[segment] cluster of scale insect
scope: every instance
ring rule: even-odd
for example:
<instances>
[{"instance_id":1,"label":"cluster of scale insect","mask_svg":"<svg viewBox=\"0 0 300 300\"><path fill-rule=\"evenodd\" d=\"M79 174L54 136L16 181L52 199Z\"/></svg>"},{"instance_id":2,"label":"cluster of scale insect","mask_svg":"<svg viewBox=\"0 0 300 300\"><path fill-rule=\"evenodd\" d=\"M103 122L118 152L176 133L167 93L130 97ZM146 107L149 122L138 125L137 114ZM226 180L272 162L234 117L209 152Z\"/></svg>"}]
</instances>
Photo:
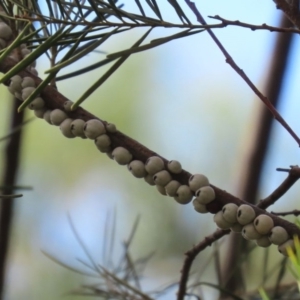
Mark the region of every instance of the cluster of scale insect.
<instances>
[{"instance_id":1,"label":"cluster of scale insect","mask_svg":"<svg viewBox=\"0 0 300 300\"><path fill-rule=\"evenodd\" d=\"M0 21L0 50L5 49L9 44L13 37L13 32L9 25L2 21ZM29 55L30 55L31 51L27 46L26 44L21 44L20 46L20 50L21 60ZM27 67L27 70L33 74L37 76L39 74L38 73L35 67L36 67L36 63L35 61ZM11 53L10 58L17 62L19 61L19 57L18 53L15 51Z\"/></svg>"},{"instance_id":2,"label":"cluster of scale insect","mask_svg":"<svg viewBox=\"0 0 300 300\"><path fill-rule=\"evenodd\" d=\"M254 240L259 247L268 247L273 244L278 246L278 251L284 255L287 255L287 246L295 247L292 240L284 227L279 226L275 226L272 218L266 214L261 214L257 216L255 210L251 205L243 204L239 206L233 203L228 203L214 216L214 220L218 227L222 229L230 229L235 232L240 232L245 239L250 240Z\"/></svg>"},{"instance_id":3,"label":"cluster of scale insect","mask_svg":"<svg viewBox=\"0 0 300 300\"><path fill-rule=\"evenodd\" d=\"M110 134L117 132L116 126L111 123L104 124L103 122L97 119L86 120L69 118L67 113L71 111L72 101L67 101L64 105L64 110L58 109L51 110L46 107L45 102L41 96L37 96L27 107L32 110L37 117L43 119L52 125L58 126L65 137L72 138L79 137L85 139L92 139L100 152L105 153L111 158L121 165L126 165L131 174L137 178L144 178L145 182L156 187L161 194L172 197L177 202L181 204L189 204L193 199L193 205L195 210L200 213L208 213L206 205L215 200L215 190L210 186L208 178L202 174L195 174L190 177L187 185L184 185L174 179L172 175L181 173L182 169L181 165L177 160L172 160L165 164L162 158L158 156L153 156L147 159L145 163L139 160L134 159L130 151L123 147L116 147L112 150ZM218 227L222 229L230 229L235 232L240 232L245 239L250 240L255 240L257 245L263 247L267 247L273 244L277 245L280 253L287 255L287 246L294 247L293 241L289 236L286 230L280 226L275 226L272 218L266 214L256 216L255 211L252 206L244 204L239 206L233 203L228 203L214 216L214 220ZM24 101L34 92L36 87L34 79L30 77L23 77L16 75L11 78L8 89L19 100ZM8 45L8 41L12 38L12 29L4 22L0 22L0 49L4 49ZM31 53L31 52L24 43L20 47L22 59ZM33 63L27 69L36 76L38 74Z\"/></svg>"}]
</instances>

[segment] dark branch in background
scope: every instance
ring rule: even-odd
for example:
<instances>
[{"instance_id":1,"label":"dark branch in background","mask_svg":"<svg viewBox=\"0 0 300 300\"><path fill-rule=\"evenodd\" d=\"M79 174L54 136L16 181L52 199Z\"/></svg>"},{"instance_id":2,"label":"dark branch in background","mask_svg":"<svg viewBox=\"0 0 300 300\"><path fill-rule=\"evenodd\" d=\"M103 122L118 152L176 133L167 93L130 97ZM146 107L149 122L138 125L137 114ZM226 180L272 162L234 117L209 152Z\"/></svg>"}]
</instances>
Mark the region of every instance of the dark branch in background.
<instances>
[{"instance_id":1,"label":"dark branch in background","mask_svg":"<svg viewBox=\"0 0 300 300\"><path fill-rule=\"evenodd\" d=\"M10 237L11 230L12 224L14 203L14 199L0 199L0 299L4 299L5 275ZM21 145L22 131L20 130L11 135L11 136L7 143L4 162L5 162L4 171L4 177L2 183L3 187L1 190L2 195L8 195L13 194L14 190L12 187L15 185L19 163L20 152L21 150ZM19 105L19 99L14 99L11 111L11 130L13 130L22 124L24 120L24 112L18 113L17 109Z\"/></svg>"},{"instance_id":2,"label":"dark branch in background","mask_svg":"<svg viewBox=\"0 0 300 300\"><path fill-rule=\"evenodd\" d=\"M246 173L244 177L240 194L242 198L253 204L257 201L257 197L261 180L263 166L267 157L267 153L270 142L272 125L274 120L269 112L263 106L256 124L259 124L256 130L252 152L245 167ZM280 99L280 93L283 87L283 80L287 66L288 59L292 44L292 34L278 34L274 49L272 60L270 64L265 92L268 98L272 100L272 104L275 108L278 107ZM235 291L243 289L245 287L242 268L237 258L247 251L247 246L249 242L242 238L241 235L235 234L230 237L227 257L225 267L223 271L223 286L230 291ZM260 203L260 207L266 208L272 204L283 195L283 193L295 183L299 177L296 173L299 168L295 168L289 175L282 185L268 197L265 201ZM280 27L287 27L291 25L290 21L283 15L280 22ZM229 278L228 274L233 274Z\"/></svg>"},{"instance_id":3,"label":"dark branch in background","mask_svg":"<svg viewBox=\"0 0 300 300\"><path fill-rule=\"evenodd\" d=\"M298 144L300 147L300 139L281 116L278 112L274 107L269 99L261 93L253 83L248 77L242 69L240 69L233 59L229 54L222 44L218 39L210 28L208 28L207 31L218 47L224 55L226 59L226 61L244 80L253 91L266 106L273 115L276 120L286 129ZM185 1L197 18L198 22L206 25L206 22L199 11L194 3L189 0Z\"/></svg>"}]
</instances>

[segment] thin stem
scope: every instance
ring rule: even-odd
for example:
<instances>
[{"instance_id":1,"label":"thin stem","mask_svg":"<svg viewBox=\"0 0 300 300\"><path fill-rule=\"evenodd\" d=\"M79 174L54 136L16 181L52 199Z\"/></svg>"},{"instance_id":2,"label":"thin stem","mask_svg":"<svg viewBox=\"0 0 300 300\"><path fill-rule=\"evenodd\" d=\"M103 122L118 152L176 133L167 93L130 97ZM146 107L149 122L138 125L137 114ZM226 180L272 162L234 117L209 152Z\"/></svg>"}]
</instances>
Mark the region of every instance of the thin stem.
<instances>
[{"instance_id":1,"label":"thin stem","mask_svg":"<svg viewBox=\"0 0 300 300\"><path fill-rule=\"evenodd\" d=\"M286 193L296 182L300 177L300 168L296 166L291 168L289 173L286 179L280 184L278 188L277 188L267 197L259 202L257 206L263 209L265 209L270 206L272 205Z\"/></svg>"},{"instance_id":2,"label":"thin stem","mask_svg":"<svg viewBox=\"0 0 300 300\"><path fill-rule=\"evenodd\" d=\"M223 25L229 26L233 26L247 28L253 31L258 30L267 30L271 32L293 33L300 33L300 30L296 28L292 27L285 27L289 25L280 25L279 27L273 26L268 25L264 23L265 24L259 25L251 24L239 21L239 20L234 21L223 18L218 15L214 16L209 16L209 18L221 21ZM208 28L212 28L214 27L210 27Z\"/></svg>"},{"instance_id":3,"label":"thin stem","mask_svg":"<svg viewBox=\"0 0 300 300\"><path fill-rule=\"evenodd\" d=\"M242 69L238 66L218 39L210 28L207 28L207 31L225 57L225 61L237 72L248 85L252 90L266 106L273 115L276 120L287 130L297 143L300 147L300 139L287 123L278 112L267 97L263 95L248 77ZM207 24L201 14L196 7L195 3L191 2L190 0L186 0L186 2L197 18L198 22L204 25Z\"/></svg>"},{"instance_id":4,"label":"thin stem","mask_svg":"<svg viewBox=\"0 0 300 300\"><path fill-rule=\"evenodd\" d=\"M291 211L281 212L274 212L272 211L271 213L278 216L286 216L290 215L299 216L300 214L300 210L297 210L295 209Z\"/></svg>"},{"instance_id":5,"label":"thin stem","mask_svg":"<svg viewBox=\"0 0 300 300\"><path fill-rule=\"evenodd\" d=\"M186 287L189 277L190 270L194 260L201 251L202 251L209 246L211 246L215 241L219 239L225 235L230 233L230 230L220 230L218 229L212 234L206 237L198 244L190 250L185 253L186 257L184 261L183 267L181 271L181 276L179 284L179 287L177 295L177 300L184 300L184 298L186 294Z\"/></svg>"}]
</instances>

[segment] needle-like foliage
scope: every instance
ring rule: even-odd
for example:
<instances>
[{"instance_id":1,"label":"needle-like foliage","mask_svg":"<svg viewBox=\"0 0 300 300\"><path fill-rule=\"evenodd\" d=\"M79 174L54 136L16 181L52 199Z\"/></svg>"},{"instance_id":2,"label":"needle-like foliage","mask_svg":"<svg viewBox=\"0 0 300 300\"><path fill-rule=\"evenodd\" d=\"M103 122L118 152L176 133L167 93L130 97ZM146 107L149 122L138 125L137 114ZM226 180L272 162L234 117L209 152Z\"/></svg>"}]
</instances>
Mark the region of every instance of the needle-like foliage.
<instances>
[{"instance_id":1,"label":"needle-like foliage","mask_svg":"<svg viewBox=\"0 0 300 300\"><path fill-rule=\"evenodd\" d=\"M227 62L248 85L269 110L272 114L300 145L300 139L280 115L271 100L259 90L243 70L239 67L211 29L238 26L254 30L265 30L300 34L299 28L289 28L249 24L239 21L231 21L218 16L210 17L220 23L208 25L194 1L185 0L185 9L195 15L192 23L177 0L162 1L150 0L134 0L135 8L127 8L126 2L122 3L116 0L48 0L44 1L30 0L5 0L0 3L0 19L8 24L12 32L11 40L0 52L0 60L1 70L4 74L0 82L9 85L12 77L17 74L23 78L29 75L34 82L36 89L30 94L20 97L15 93L16 98L24 100L18 109L21 113L40 93L44 93L45 109L56 109L65 105L67 98L57 91L56 82L87 73L105 66L106 68L72 105L73 112L68 109L66 115L82 120L87 121L95 117L83 109L74 110L108 79L134 54L151 49L180 38L185 38L206 31L223 54ZM115 213L113 218L113 228L109 230L108 221L104 229L105 241L103 248L103 265L96 263L69 218L70 225L77 240L86 255L86 260L78 259L88 270L84 272L65 264L58 259L46 254L51 258L63 266L84 275L100 278L99 283L92 285L85 285L72 294L87 295L110 299L144 299L151 300L153 296L161 296L167 289L146 293L142 292L141 281L142 272L152 254L137 260L133 259L129 250L138 225L139 218L135 222L128 240L123 243L124 251L118 264L113 258L115 227ZM191 267L198 254L231 231L227 229L216 231L187 252L178 286L177 300L183 300L187 296L200 297L195 289L205 286L218 290L223 298L229 296L233 299L243 299L235 285L243 280L236 280L241 264L255 247L246 247L237 258L232 252L228 257L234 258L236 264L230 264L225 280L221 275L220 252L218 247L211 257L215 262L218 279L217 285L201 279L201 272L192 272ZM155 153L119 131L106 133L114 149L121 145L137 160L144 163ZM285 181L269 196L252 208L256 215L265 214L265 209L283 196L300 177L300 168L296 166L281 170L289 173ZM217 213L228 203L239 205L249 203L234 196L211 184L211 188L216 196L213 203L206 207L210 213ZM106 50L107 43L133 32L139 35L133 44L125 45L111 53ZM275 224L280 224L292 235L300 236L298 227L277 216L291 214L299 215L299 211L270 214ZM91 53L97 53L98 61L69 73L60 74L68 67ZM46 77L40 80L30 68L41 55L48 58L50 67L45 71ZM11 128L11 133L0 138L0 142L8 140L19 134L21 129L27 122L20 118ZM281 284L286 268L286 259L276 266L278 273L274 295L279 295L277 288ZM261 275L261 287L269 280L271 272L266 268L269 262L267 251L262 264L264 270ZM295 255L290 248L290 258L294 264L294 273L299 285L299 250ZM192 175L184 169L175 177L179 184L186 185ZM0 252L3 275L7 241L6 237ZM12 191L0 196L4 201L23 196ZM18 151L8 151L15 173ZM164 9L169 9L177 15L176 23L167 18ZM0 188L6 190L8 185L15 191L14 181L10 180ZM29 53L24 55L20 53L22 47L30 49ZM4 234L8 236L9 226L2 226ZM261 296L267 300L267 294L261 289ZM13 60L15 52L19 54L19 59ZM17 116L17 106L12 113ZM165 166L169 162L162 157ZM40 117L45 118L43 109ZM11 173L8 163L7 174ZM252 174L249 178L260 177ZM295 245L299 248L299 239ZM277 4L283 1L274 0ZM248 192L244 198L250 197ZM158 29L164 29L164 34ZM2 282L0 273L0 288ZM50 119L49 123L56 124ZM19 146L12 148L19 150Z\"/></svg>"},{"instance_id":2,"label":"needle-like foliage","mask_svg":"<svg viewBox=\"0 0 300 300\"><path fill-rule=\"evenodd\" d=\"M0 59L4 59L9 52L24 42L33 52L21 61L2 78L1 83L28 66L36 59L42 55L46 54L52 67L45 72L49 75L41 85L36 90L34 94L23 103L19 110L23 109L29 105L36 95L49 83L67 79L83 74L95 69L100 68L114 61L117 61L85 91L73 105L73 110L84 101L110 77L123 63L130 55L151 49L179 38L183 38L203 31L203 25L194 24L189 20L180 4L175 0L171 0L167 2L172 10L177 14L179 22L175 23L165 19L157 1L151 0L141 1L135 0L137 12L127 10L125 5L114 0L105 1L91 0L62 1L60 0L40 2L36 1L24 1L6 0L3 5L6 14L2 17L7 20L15 19L20 29L19 35L8 49L3 49ZM132 45L113 53L107 53L106 57L100 54L100 60L92 65L64 75L57 75L64 69L92 52L103 49L106 42L113 37L117 37L128 31L133 31L139 28L145 28L145 33ZM152 34L156 28L177 29L178 32L148 41L145 41L151 31Z\"/></svg>"}]
</instances>

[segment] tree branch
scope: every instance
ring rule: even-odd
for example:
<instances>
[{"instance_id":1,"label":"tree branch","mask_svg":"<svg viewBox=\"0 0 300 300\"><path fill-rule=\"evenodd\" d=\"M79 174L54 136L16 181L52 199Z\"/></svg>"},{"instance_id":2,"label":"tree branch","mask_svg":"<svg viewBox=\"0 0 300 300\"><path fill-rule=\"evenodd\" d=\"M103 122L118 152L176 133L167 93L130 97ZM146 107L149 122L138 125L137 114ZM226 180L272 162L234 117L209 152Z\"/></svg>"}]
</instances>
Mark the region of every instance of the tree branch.
<instances>
[{"instance_id":1,"label":"tree branch","mask_svg":"<svg viewBox=\"0 0 300 300\"><path fill-rule=\"evenodd\" d=\"M266 214L270 215L273 220L275 225L279 225L285 228L289 232L292 237L295 234L300 236L300 229L295 225L285 220L276 217L269 214L260 208L250 204L246 201L242 200L211 184L215 192L216 197L214 201L208 204L207 208L209 212L214 214L221 210L223 206L229 203L234 203L238 205L245 204L251 205L257 214L255 215ZM168 160L162 157L157 153L147 148L135 140L118 131L115 133L111 133L107 132L110 138L112 143L111 145L112 149L119 146L126 148L132 155L136 159L145 163L150 156L158 156L162 158L167 169ZM41 93L41 96L45 102L46 107L49 109L59 109L64 110L64 103L69 100L54 88L47 85ZM92 119L99 119L97 117L80 107L74 111L66 112L69 118L76 119L81 119L85 121ZM184 185L188 185L189 178L192 174L185 170L182 170L182 172L178 174L172 174L172 178ZM7 56L0 65L0 72L6 73L8 71L15 65L15 61L8 57ZM26 70L23 70L18 74L22 77L28 76L34 79L36 86L40 84L42 80ZM108 121L101 120L105 125ZM4 83L8 85L9 81Z\"/></svg>"},{"instance_id":2,"label":"tree branch","mask_svg":"<svg viewBox=\"0 0 300 300\"><path fill-rule=\"evenodd\" d=\"M300 30L292 27L277 27L268 25L264 23L265 24L259 25L251 24L242 22L238 20L234 21L223 18L218 15L214 15L216 16L209 16L209 18L221 21L224 26L235 26L240 27L247 28L253 31L260 30L267 30L271 32L293 33L295 33L299 34ZM219 27L214 27L217 25L207 25L209 26L205 28L210 28L212 29L217 28Z\"/></svg>"}]
</instances>

